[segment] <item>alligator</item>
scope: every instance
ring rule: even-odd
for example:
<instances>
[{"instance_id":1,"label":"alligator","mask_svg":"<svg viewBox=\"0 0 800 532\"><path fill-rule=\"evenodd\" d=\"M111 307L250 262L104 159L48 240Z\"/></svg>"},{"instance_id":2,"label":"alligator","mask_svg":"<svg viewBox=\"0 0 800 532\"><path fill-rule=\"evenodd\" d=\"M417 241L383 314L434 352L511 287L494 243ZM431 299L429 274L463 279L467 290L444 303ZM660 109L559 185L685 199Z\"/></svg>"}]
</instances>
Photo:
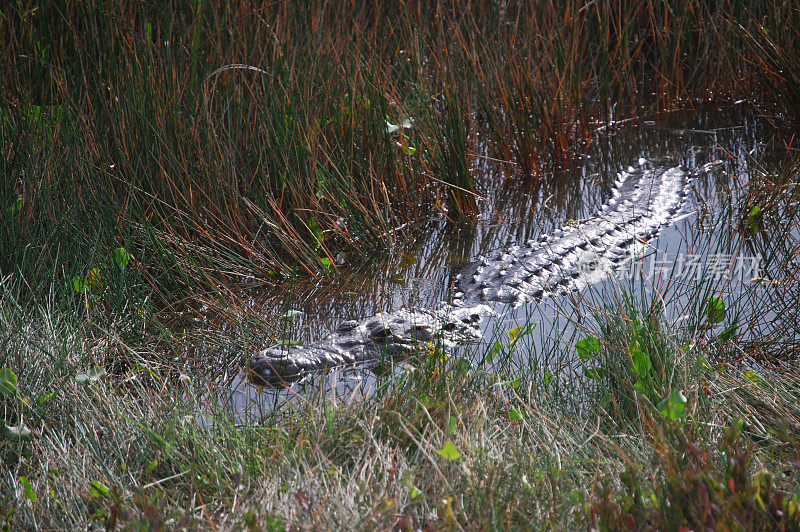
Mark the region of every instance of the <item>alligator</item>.
<instances>
[{"instance_id":1,"label":"alligator","mask_svg":"<svg viewBox=\"0 0 800 532\"><path fill-rule=\"evenodd\" d=\"M254 354L249 363L252 378L259 383L290 382L322 369L405 357L438 339L448 345L476 340L481 337L480 322L484 316L495 314L499 306L516 307L560 293L576 291L602 279L615 270L628 264L637 248L642 249L662 228L676 218L685 202L693 172L681 167L665 168L645 168L643 163L639 168L630 167L618 175L610 198L592 218L571 223L549 235L507 248L491 256L482 256L465 267L456 278L451 302L443 302L435 309L402 309L383 313L358 321L345 321L332 333L320 340L303 345L273 346ZM715 163L709 163L699 170L706 171Z\"/></svg>"}]
</instances>

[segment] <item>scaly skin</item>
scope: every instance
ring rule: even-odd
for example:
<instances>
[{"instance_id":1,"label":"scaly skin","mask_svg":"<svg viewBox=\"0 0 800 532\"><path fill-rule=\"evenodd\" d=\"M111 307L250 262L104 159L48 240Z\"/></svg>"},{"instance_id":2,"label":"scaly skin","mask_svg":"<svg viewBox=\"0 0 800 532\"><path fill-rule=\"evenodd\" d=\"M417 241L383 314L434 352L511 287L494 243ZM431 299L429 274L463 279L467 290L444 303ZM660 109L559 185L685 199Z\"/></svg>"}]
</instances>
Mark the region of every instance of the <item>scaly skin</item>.
<instances>
[{"instance_id":1,"label":"scaly skin","mask_svg":"<svg viewBox=\"0 0 800 532\"><path fill-rule=\"evenodd\" d=\"M321 340L301 346L273 346L258 353L249 361L254 380L265 382L295 381L310 372L336 366L400 358L437 338L450 342L461 342L480 338L479 324L482 316L494 313L493 308L500 305L516 307L561 292L578 290L601 279L628 260L634 245L656 235L659 229L673 220L684 203L691 174L680 168L630 169L619 176L611 198L594 217L559 229L554 234L511 247L491 257L482 257L465 268L458 278L452 304L443 303L437 310L405 309L381 314L359 321L346 321L338 329Z\"/></svg>"}]
</instances>

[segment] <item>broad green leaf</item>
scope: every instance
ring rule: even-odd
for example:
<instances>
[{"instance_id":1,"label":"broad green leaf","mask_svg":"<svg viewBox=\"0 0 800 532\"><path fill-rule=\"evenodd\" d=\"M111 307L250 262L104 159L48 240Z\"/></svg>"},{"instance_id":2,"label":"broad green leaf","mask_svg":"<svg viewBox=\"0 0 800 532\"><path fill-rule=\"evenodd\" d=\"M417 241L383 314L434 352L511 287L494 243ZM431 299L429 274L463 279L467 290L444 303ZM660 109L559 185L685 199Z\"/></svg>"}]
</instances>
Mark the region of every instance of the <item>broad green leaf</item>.
<instances>
[{"instance_id":1,"label":"broad green leaf","mask_svg":"<svg viewBox=\"0 0 800 532\"><path fill-rule=\"evenodd\" d=\"M9 395L17 395L17 378L14 372L9 368L2 368L0 371L0 394Z\"/></svg>"},{"instance_id":2,"label":"broad green leaf","mask_svg":"<svg viewBox=\"0 0 800 532\"><path fill-rule=\"evenodd\" d=\"M320 258L320 261L326 271L332 270L334 268L334 264L332 260L326 257L322 257L324 258Z\"/></svg>"},{"instance_id":3,"label":"broad green leaf","mask_svg":"<svg viewBox=\"0 0 800 532\"><path fill-rule=\"evenodd\" d=\"M21 196L17 196L17 198L13 205L11 206L10 210L12 215L14 215L18 213L22 210L24 204L23 201L23 197Z\"/></svg>"},{"instance_id":4,"label":"broad green leaf","mask_svg":"<svg viewBox=\"0 0 800 532\"><path fill-rule=\"evenodd\" d=\"M754 370L749 370L744 373L745 378L754 384L763 385L767 384L767 381L756 373Z\"/></svg>"},{"instance_id":5,"label":"broad green leaf","mask_svg":"<svg viewBox=\"0 0 800 532\"><path fill-rule=\"evenodd\" d=\"M519 378L516 379L508 383L509 386L514 389L520 386L521 384L521 379Z\"/></svg>"},{"instance_id":6,"label":"broad green leaf","mask_svg":"<svg viewBox=\"0 0 800 532\"><path fill-rule=\"evenodd\" d=\"M714 297L708 299L706 312L708 320L712 323L715 324L721 323L726 318L726 310L725 301L720 298L712 298Z\"/></svg>"},{"instance_id":7,"label":"broad green leaf","mask_svg":"<svg viewBox=\"0 0 800 532\"><path fill-rule=\"evenodd\" d=\"M582 359L589 360L600 354L602 347L600 342L596 337L590 336L581 340L576 343L576 348L578 356Z\"/></svg>"},{"instance_id":8,"label":"broad green leaf","mask_svg":"<svg viewBox=\"0 0 800 532\"><path fill-rule=\"evenodd\" d=\"M117 247L112 252L112 258L114 263L120 270L124 270L128 263L130 258L130 255L124 247Z\"/></svg>"},{"instance_id":9,"label":"broad green leaf","mask_svg":"<svg viewBox=\"0 0 800 532\"><path fill-rule=\"evenodd\" d=\"M630 347L630 353L632 361L634 373L641 379L645 379L652 370L652 363L648 354L642 350L638 342L639 341L633 341Z\"/></svg>"},{"instance_id":10,"label":"broad green leaf","mask_svg":"<svg viewBox=\"0 0 800 532\"><path fill-rule=\"evenodd\" d=\"M90 496L97 498L105 498L109 497L110 493L110 489L101 482L96 480L91 483L90 488Z\"/></svg>"},{"instance_id":11,"label":"broad green leaf","mask_svg":"<svg viewBox=\"0 0 800 532\"><path fill-rule=\"evenodd\" d=\"M11 441L19 442L26 441L30 439L32 433L30 429L23 425L16 426L12 426L4 425L4 434L5 438Z\"/></svg>"},{"instance_id":12,"label":"broad green leaf","mask_svg":"<svg viewBox=\"0 0 800 532\"><path fill-rule=\"evenodd\" d=\"M24 489L26 495L28 499L31 503L35 503L37 499L37 494L33 491L32 486L28 479L24 476L20 476L18 480L22 485Z\"/></svg>"},{"instance_id":13,"label":"broad green leaf","mask_svg":"<svg viewBox=\"0 0 800 532\"><path fill-rule=\"evenodd\" d=\"M104 285L100 268L94 267L89 271L88 278L89 285L101 289L105 286Z\"/></svg>"},{"instance_id":14,"label":"broad green leaf","mask_svg":"<svg viewBox=\"0 0 800 532\"><path fill-rule=\"evenodd\" d=\"M76 293L84 293L87 291L88 287L85 277L81 276L74 276L72 279L72 285Z\"/></svg>"},{"instance_id":15,"label":"broad green leaf","mask_svg":"<svg viewBox=\"0 0 800 532\"><path fill-rule=\"evenodd\" d=\"M680 390L674 390L658 404L657 407L662 415L668 419L675 420L682 419L685 415L687 399Z\"/></svg>"},{"instance_id":16,"label":"broad green leaf","mask_svg":"<svg viewBox=\"0 0 800 532\"><path fill-rule=\"evenodd\" d=\"M521 338L531 333L535 329L536 325L535 323L527 323L527 324L510 330L510 348Z\"/></svg>"},{"instance_id":17,"label":"broad green leaf","mask_svg":"<svg viewBox=\"0 0 800 532\"><path fill-rule=\"evenodd\" d=\"M549 388L553 380L553 374L549 372L545 372L543 375L542 381L545 388Z\"/></svg>"},{"instance_id":18,"label":"broad green leaf","mask_svg":"<svg viewBox=\"0 0 800 532\"><path fill-rule=\"evenodd\" d=\"M512 421L520 421L524 420L525 417L523 413L519 410L515 408L512 408L509 412L509 420Z\"/></svg>"},{"instance_id":19,"label":"broad green leaf","mask_svg":"<svg viewBox=\"0 0 800 532\"><path fill-rule=\"evenodd\" d=\"M457 420L455 416L449 415L448 418L447 434L453 435L456 431L457 425Z\"/></svg>"},{"instance_id":20,"label":"broad green leaf","mask_svg":"<svg viewBox=\"0 0 800 532\"><path fill-rule=\"evenodd\" d=\"M499 342L495 342L491 349L487 355L486 359L489 364L493 363L494 359L496 355L502 352L503 348L502 344Z\"/></svg>"},{"instance_id":21,"label":"broad green leaf","mask_svg":"<svg viewBox=\"0 0 800 532\"><path fill-rule=\"evenodd\" d=\"M458 460L461 455L452 442L448 440L444 445L443 448L437 451L439 455L450 461Z\"/></svg>"},{"instance_id":22,"label":"broad green leaf","mask_svg":"<svg viewBox=\"0 0 800 532\"><path fill-rule=\"evenodd\" d=\"M290 309L283 314L283 318L288 318L286 319L292 318L303 315L303 312L298 310Z\"/></svg>"},{"instance_id":23,"label":"broad green leaf","mask_svg":"<svg viewBox=\"0 0 800 532\"><path fill-rule=\"evenodd\" d=\"M155 470L159 463L157 459L154 459L146 468L145 470L147 474L150 474Z\"/></svg>"},{"instance_id":24,"label":"broad green leaf","mask_svg":"<svg viewBox=\"0 0 800 532\"><path fill-rule=\"evenodd\" d=\"M93 368L86 373L78 373L75 377L76 382L83 384L87 384L95 382L101 379L102 376L105 375L105 371L97 365L94 365Z\"/></svg>"}]
</instances>

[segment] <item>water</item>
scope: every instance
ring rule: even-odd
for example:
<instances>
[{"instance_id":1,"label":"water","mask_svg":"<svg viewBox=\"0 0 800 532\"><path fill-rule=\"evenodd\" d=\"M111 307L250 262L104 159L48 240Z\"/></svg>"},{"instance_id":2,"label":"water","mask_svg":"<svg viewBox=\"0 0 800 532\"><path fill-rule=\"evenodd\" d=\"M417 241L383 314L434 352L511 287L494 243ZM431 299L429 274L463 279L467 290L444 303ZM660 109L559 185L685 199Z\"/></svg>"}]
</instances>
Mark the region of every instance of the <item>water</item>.
<instances>
[{"instance_id":1,"label":"water","mask_svg":"<svg viewBox=\"0 0 800 532\"><path fill-rule=\"evenodd\" d=\"M754 160L768 169L780 152L771 144L780 133L754 114L734 106L727 109L671 113L653 120L630 121L617 127L600 126L598 140L581 147L574 163L565 168L552 163L541 175L505 178L511 165L497 161L490 146L472 157L472 168L483 199L478 204L481 212L472 221L455 223L442 214L420 227L404 227L395 232L398 241L411 244L357 263L346 263L334 274L284 284L252 295L246 313L256 313L265 324L284 324L283 330L274 330L260 347L267 347L276 337L308 342L322 337L346 319L361 319L404 306L430 308L451 297L455 275L474 258L549 233L573 220L591 217L608 198L611 185L621 169L645 159L658 166L698 166L713 159L722 161L724 171L695 181L681 220L663 229L649 252L633 263L634 277L609 279L579 293L545 299L484 323L486 343L508 343L510 329L526 322L536 323L534 331L517 348L518 364L535 364L539 372L565 373L571 365L559 355L585 333L580 324L591 328L591 314L618 292L618 284L647 299L657 290L669 298L672 321L685 324L701 312L701 302L691 301L698 280L715 278L719 265L709 273L709 265L721 255L730 255L732 263L758 256L758 243L738 237L736 203L758 171L751 166ZM263 389L248 382L241 370L251 353L247 350L252 340L236 341L237 335L248 335L246 326L240 332L230 330L231 348L213 351L200 347L193 359L199 363L187 372L211 373L217 384L218 400L230 401L235 410L254 418L294 397L309 383L300 383L287 390ZM327 377L327 386L339 396L363 397L375 384L374 376L368 371L342 371ZM740 276L727 274L709 284L708 292L734 303L754 273L752 269ZM748 327L749 334L764 335L779 311L769 310ZM751 311L733 306L728 313L738 315L742 332ZM701 265L696 277L686 273L687 256ZM303 313L289 319L281 317L289 309ZM484 345L473 349L480 358L487 350ZM768 285L760 298L770 298ZM681 271L676 276L676 265L682 260Z\"/></svg>"}]
</instances>

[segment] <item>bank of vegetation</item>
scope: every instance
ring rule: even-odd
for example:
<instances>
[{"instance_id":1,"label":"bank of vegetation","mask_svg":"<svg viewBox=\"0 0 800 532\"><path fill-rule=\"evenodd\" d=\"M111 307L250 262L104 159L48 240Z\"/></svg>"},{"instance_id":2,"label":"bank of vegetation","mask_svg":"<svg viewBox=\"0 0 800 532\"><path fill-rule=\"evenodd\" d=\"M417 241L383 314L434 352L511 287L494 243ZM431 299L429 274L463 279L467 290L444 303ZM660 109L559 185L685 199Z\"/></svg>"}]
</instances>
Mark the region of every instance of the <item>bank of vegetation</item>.
<instances>
[{"instance_id":1,"label":"bank of vegetation","mask_svg":"<svg viewBox=\"0 0 800 532\"><path fill-rule=\"evenodd\" d=\"M797 150L792 132L800 120L800 3L727 1L509 2L355 2L189 3L20 2L0 10L0 388L4 433L0 445L0 525L11 529L104 526L111 528L440 528L535 527L796 529L800 521L798 376L795 363L798 312L795 283ZM336 275L338 260L378 254L403 241L403 231L441 212L455 222L473 217L486 182L474 169L479 158L501 161L496 179L547 180L553 169L573 165L581 146L608 132L609 122L737 101L768 118L782 134L784 157L777 162L747 161L754 177L721 217L729 233L765 256L776 306L755 310L756 321L778 323L769 336L748 337L729 309L749 303L750 291L731 301L701 282L687 311L690 326L677 327L663 291L651 299L622 295L595 309L597 327L582 330L583 343L561 347L589 377L566 383L560 376L515 366L509 354L526 343L501 337L493 365L476 367L438 349L415 357L411 370L380 380L373 394L350 402L315 392L259 421L242 421L201 376L184 374L185 329L201 301L216 308L206 341L214 343L214 327L244 327L251 348L272 327L240 307L242 290L286 282L296 276Z\"/></svg>"}]
</instances>

